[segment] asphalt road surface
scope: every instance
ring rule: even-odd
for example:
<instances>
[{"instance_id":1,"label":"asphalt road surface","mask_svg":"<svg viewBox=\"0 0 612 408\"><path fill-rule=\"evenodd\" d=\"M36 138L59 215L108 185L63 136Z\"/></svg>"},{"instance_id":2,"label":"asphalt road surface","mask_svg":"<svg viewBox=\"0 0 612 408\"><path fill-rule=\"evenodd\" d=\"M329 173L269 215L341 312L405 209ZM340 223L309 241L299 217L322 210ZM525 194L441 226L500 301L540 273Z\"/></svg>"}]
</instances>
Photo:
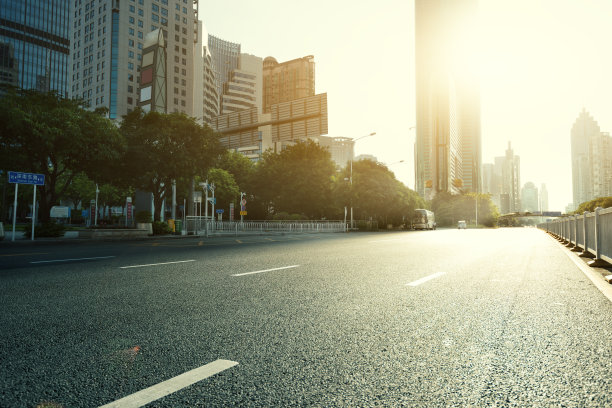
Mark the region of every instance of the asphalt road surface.
<instances>
[{"instance_id":1,"label":"asphalt road surface","mask_svg":"<svg viewBox=\"0 0 612 408\"><path fill-rule=\"evenodd\" d=\"M0 407L99 407L120 400L115 406L185 407L246 406L396 406L427 407L443 406L510 407L537 406L612 407L612 303L600 292L551 237L536 229L500 229L492 230L445 230L414 232L334 234L225 238L202 241L196 238L151 241L45 244L0 244Z\"/></svg>"}]
</instances>

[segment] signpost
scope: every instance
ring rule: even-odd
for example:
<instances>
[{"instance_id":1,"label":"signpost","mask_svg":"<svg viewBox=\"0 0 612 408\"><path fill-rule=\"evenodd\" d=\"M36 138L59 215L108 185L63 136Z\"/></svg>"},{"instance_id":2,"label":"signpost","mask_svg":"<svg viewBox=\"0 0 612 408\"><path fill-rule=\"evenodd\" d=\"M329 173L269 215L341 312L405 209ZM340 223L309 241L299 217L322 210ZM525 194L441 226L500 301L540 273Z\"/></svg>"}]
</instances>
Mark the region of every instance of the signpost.
<instances>
[{"instance_id":1,"label":"signpost","mask_svg":"<svg viewBox=\"0 0 612 408\"><path fill-rule=\"evenodd\" d=\"M131 197L127 197L126 200L126 226L130 225L131 227L132 221L132 199Z\"/></svg>"},{"instance_id":2,"label":"signpost","mask_svg":"<svg viewBox=\"0 0 612 408\"><path fill-rule=\"evenodd\" d=\"M222 221L222 214L224 213L224 209L217 209L216 212L218 216L218 221Z\"/></svg>"},{"instance_id":3,"label":"signpost","mask_svg":"<svg viewBox=\"0 0 612 408\"><path fill-rule=\"evenodd\" d=\"M9 183L15 183L15 194L13 212L14 212L13 216L12 241L15 241L16 214L17 206L18 184L29 184L33 185L32 223L31 240L34 240L35 235L34 233L34 229L36 218L36 185L44 185L45 177L43 174L16 172L10 171L8 172L9 178Z\"/></svg>"},{"instance_id":4,"label":"signpost","mask_svg":"<svg viewBox=\"0 0 612 408\"><path fill-rule=\"evenodd\" d=\"M246 206L247 201L246 200L246 193L242 192L241 193L241 199L240 201L241 209L240 211L241 221L242 224L243 220L244 215L247 215Z\"/></svg>"}]
</instances>

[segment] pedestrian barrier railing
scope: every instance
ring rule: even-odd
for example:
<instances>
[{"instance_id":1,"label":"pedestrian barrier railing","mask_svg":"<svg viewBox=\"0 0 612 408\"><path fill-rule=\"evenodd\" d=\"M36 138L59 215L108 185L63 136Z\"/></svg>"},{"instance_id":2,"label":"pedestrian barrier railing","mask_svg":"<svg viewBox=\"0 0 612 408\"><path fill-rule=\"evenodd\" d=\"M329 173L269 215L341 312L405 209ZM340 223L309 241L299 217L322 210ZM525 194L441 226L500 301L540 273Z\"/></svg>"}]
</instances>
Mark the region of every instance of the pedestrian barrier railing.
<instances>
[{"instance_id":1,"label":"pedestrian barrier railing","mask_svg":"<svg viewBox=\"0 0 612 408\"><path fill-rule=\"evenodd\" d=\"M595 258L593 262L589 263L592 266L605 266L605 263L612 263L612 207L606 209L598 208L593 212L585 212L581 215L566 216L558 219L539 224L538 228L546 231L564 243L575 252L581 252L580 256L585 257Z\"/></svg>"},{"instance_id":2,"label":"pedestrian barrier railing","mask_svg":"<svg viewBox=\"0 0 612 408\"><path fill-rule=\"evenodd\" d=\"M329 221L325 220L305 221L215 221L210 217L188 216L186 219L186 227L187 234L212 236L217 235L234 235L264 233L313 233L336 232L345 232L348 226L342 221Z\"/></svg>"}]
</instances>

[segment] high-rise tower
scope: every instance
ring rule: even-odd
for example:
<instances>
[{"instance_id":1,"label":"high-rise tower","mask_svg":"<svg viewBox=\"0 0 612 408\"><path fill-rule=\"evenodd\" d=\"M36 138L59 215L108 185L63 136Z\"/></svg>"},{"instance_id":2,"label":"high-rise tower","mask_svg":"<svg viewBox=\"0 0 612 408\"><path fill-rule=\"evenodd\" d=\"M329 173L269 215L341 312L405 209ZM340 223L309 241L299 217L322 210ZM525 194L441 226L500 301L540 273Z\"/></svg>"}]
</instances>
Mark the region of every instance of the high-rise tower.
<instances>
[{"instance_id":1,"label":"high-rise tower","mask_svg":"<svg viewBox=\"0 0 612 408\"><path fill-rule=\"evenodd\" d=\"M7 83L25 89L33 89L43 92L56 91L64 97L68 95L68 64L70 48L70 2L63 0L32 0L26 1L0 0L0 83Z\"/></svg>"},{"instance_id":2,"label":"high-rise tower","mask_svg":"<svg viewBox=\"0 0 612 408\"><path fill-rule=\"evenodd\" d=\"M571 130L572 179L574 205L576 208L582 203L598 197L612 195L612 139L610 135L601 131L597 122L583 109L576 120Z\"/></svg>"},{"instance_id":3,"label":"high-rise tower","mask_svg":"<svg viewBox=\"0 0 612 408\"><path fill-rule=\"evenodd\" d=\"M476 38L473 31L478 10L478 0L415 0L416 110L417 119L416 130L417 135L416 150L416 188L420 195L430 199L438 192L481 191L481 181L480 95L476 71Z\"/></svg>"},{"instance_id":4,"label":"high-rise tower","mask_svg":"<svg viewBox=\"0 0 612 408\"><path fill-rule=\"evenodd\" d=\"M91 108L108 107L110 119L119 119L139 104L139 96L141 69L143 65L143 48L148 34L159 29L163 35L166 54L165 78L166 86L166 112L182 112L195 117L202 117L202 112L194 112L194 96L201 99L202 95L194 95L195 82L204 80L200 72L195 76L194 59L196 55L201 58L201 50L195 53L195 45L199 36L197 20L197 3L175 0L148 0L128 1L110 0L94 2L80 1L69 1L72 20L70 26L71 51L70 72L70 91L72 96L82 98Z\"/></svg>"}]
</instances>

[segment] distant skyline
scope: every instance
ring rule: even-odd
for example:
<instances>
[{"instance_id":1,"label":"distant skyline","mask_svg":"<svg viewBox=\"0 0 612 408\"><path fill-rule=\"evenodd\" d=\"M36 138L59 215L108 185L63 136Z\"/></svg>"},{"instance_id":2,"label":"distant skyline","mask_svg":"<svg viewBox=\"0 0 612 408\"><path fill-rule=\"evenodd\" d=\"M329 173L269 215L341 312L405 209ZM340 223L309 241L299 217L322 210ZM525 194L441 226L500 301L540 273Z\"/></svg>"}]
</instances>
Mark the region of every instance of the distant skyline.
<instances>
[{"instance_id":1,"label":"distant skyline","mask_svg":"<svg viewBox=\"0 0 612 408\"><path fill-rule=\"evenodd\" d=\"M493 163L494 157L503 155L510 140L516 155L521 156L521 183L547 184L550 210L563 210L572 200L570 141L571 128L582 109L586 109L599 124L602 131L612 131L612 55L606 51L612 34L612 2L601 0L522 0L504 1L480 0L482 163ZM355 154L371 154L387 164L405 161L389 166L399 180L414 188L413 153L415 114L414 89L414 1L381 0L375 6L342 0L334 2L314 0L305 5L273 0L257 3L244 0L236 0L230 3L200 1L200 16L210 34L242 45L242 51L262 57L274 56L279 62L314 54L316 66L316 93L328 92L330 136L358 137L373 132L378 134L356 142Z\"/></svg>"}]
</instances>

